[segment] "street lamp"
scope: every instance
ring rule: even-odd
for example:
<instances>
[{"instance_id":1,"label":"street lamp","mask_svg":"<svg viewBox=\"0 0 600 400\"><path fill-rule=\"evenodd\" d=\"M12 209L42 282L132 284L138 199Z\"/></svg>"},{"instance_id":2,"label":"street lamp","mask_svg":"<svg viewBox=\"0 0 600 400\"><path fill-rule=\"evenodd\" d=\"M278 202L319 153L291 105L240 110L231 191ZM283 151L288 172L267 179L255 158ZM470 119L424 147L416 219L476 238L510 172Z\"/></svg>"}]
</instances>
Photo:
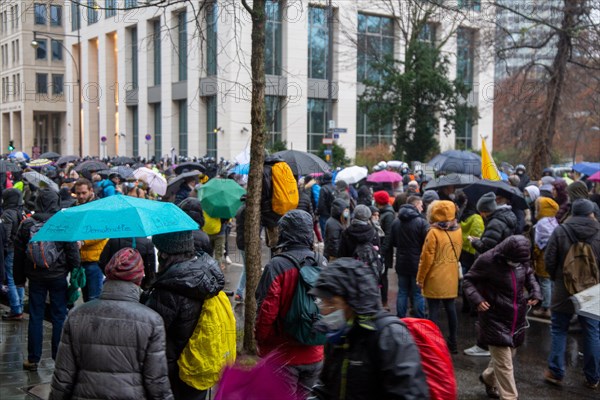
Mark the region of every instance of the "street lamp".
<instances>
[{"instance_id":1,"label":"street lamp","mask_svg":"<svg viewBox=\"0 0 600 400\"><path fill-rule=\"evenodd\" d=\"M52 38L53 36L72 37L76 37L78 46L78 59L76 62L72 53L61 42L57 42L67 53L71 58L75 67L77 75L78 96L79 122L79 156L83 158L83 132L82 109L82 97L81 74L80 65L81 67L81 51L80 44L79 23L78 26L77 35L73 35L56 33L52 33L33 31L33 39L30 45L36 50L39 46L38 37L45 37Z\"/></svg>"}]
</instances>

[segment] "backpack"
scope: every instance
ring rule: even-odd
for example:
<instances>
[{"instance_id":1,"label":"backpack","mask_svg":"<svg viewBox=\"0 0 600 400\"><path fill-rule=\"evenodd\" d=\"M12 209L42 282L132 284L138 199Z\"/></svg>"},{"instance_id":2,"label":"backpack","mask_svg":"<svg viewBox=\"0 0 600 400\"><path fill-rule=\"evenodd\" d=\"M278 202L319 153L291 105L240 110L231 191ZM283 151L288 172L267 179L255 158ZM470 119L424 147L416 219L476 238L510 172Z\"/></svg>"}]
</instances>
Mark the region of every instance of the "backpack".
<instances>
[{"instance_id":1,"label":"backpack","mask_svg":"<svg viewBox=\"0 0 600 400\"><path fill-rule=\"evenodd\" d=\"M600 282L599 275L598 264L594 253L592 247L589 243L578 241L568 226L562 225L563 229L568 237L571 244L564 261L563 266L563 276L564 284L569 294L573 295L582 291Z\"/></svg>"},{"instance_id":2,"label":"backpack","mask_svg":"<svg viewBox=\"0 0 600 400\"><path fill-rule=\"evenodd\" d=\"M220 291L217 295L204 300L201 313L193 333L177 361L179 368L179 378L188 385L200 390L205 390L215 385L219 380L222 369L226 366L234 363L236 358L236 324L229 300L224 291Z\"/></svg>"},{"instance_id":3,"label":"backpack","mask_svg":"<svg viewBox=\"0 0 600 400\"><path fill-rule=\"evenodd\" d=\"M202 229L205 233L209 235L213 235L218 234L221 230L221 220L220 218L212 217L209 215L203 210L203 214L205 222L202 228Z\"/></svg>"},{"instance_id":4,"label":"backpack","mask_svg":"<svg viewBox=\"0 0 600 400\"><path fill-rule=\"evenodd\" d=\"M306 345L323 345L326 341L326 337L324 333L320 333L314 330L313 325L320 320L321 316L313 295L308 293L314 286L319 275L321 269L319 261L320 257L308 257L300 262L290 255L283 253L274 257L282 257L292 262L294 267L298 269L298 280L290 308L283 319L283 327L284 331L292 336L299 342Z\"/></svg>"},{"instance_id":5,"label":"backpack","mask_svg":"<svg viewBox=\"0 0 600 400\"><path fill-rule=\"evenodd\" d=\"M379 253L371 242L365 242L357 245L353 253L353 258L362 262L373 271L378 281L379 281L384 269L384 265L382 261Z\"/></svg>"},{"instance_id":6,"label":"backpack","mask_svg":"<svg viewBox=\"0 0 600 400\"><path fill-rule=\"evenodd\" d=\"M299 195L297 183L289 166L286 162L278 162L271 167L272 196L271 201L272 210L276 213L282 216L289 211L297 208L299 200Z\"/></svg>"},{"instance_id":7,"label":"backpack","mask_svg":"<svg viewBox=\"0 0 600 400\"><path fill-rule=\"evenodd\" d=\"M32 218L33 224L30 229L29 236L29 240L26 253L28 258L34 265L34 269L38 267L43 267L46 269L50 269L55 266L57 262L63 253L62 249L58 249L55 241L40 241L32 242L31 240L35 235L43 226L44 222L33 219Z\"/></svg>"},{"instance_id":8,"label":"backpack","mask_svg":"<svg viewBox=\"0 0 600 400\"><path fill-rule=\"evenodd\" d=\"M389 314L375 319L377 329L379 332L388 325L396 323L404 325L409 330L414 341L418 348L421 359L421 365L425 374L431 400L455 400L458 398L457 391L457 385L451 357L445 340L440 330L434 322L425 319L411 318L404 318L400 319L395 316Z\"/></svg>"}]
</instances>

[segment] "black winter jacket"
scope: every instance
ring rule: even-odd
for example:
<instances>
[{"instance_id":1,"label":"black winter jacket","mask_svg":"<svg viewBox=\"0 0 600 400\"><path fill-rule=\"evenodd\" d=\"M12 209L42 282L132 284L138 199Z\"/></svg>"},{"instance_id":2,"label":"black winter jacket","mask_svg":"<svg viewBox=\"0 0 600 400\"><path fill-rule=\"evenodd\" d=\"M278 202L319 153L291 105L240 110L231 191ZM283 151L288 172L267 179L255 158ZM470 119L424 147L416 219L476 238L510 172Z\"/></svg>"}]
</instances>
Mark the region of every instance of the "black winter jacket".
<instances>
[{"instance_id":1,"label":"black winter jacket","mask_svg":"<svg viewBox=\"0 0 600 400\"><path fill-rule=\"evenodd\" d=\"M244 203L238 210L235 217L236 225L236 245L239 250L244 251L245 247L244 239L245 219L245 214L246 206Z\"/></svg>"},{"instance_id":2,"label":"black winter jacket","mask_svg":"<svg viewBox=\"0 0 600 400\"><path fill-rule=\"evenodd\" d=\"M525 335L527 299L533 299L542 300L541 293L530 262L530 243L524 236L516 235L508 238L495 247L478 257L464 278L463 289L472 304L477 305L485 300L491 305L488 311L478 313L479 319L479 341L487 345L517 347L523 343ZM514 267L507 263L507 257L518 264ZM528 293L528 298L524 297L524 287Z\"/></svg>"},{"instance_id":3,"label":"black winter jacket","mask_svg":"<svg viewBox=\"0 0 600 400\"><path fill-rule=\"evenodd\" d=\"M331 208L331 215L328 219L325 226L325 236L324 251L323 255L329 260L330 257L337 257L344 227L340 221L340 219L343 213L344 209L348 208L348 203L342 199L335 199Z\"/></svg>"},{"instance_id":4,"label":"black winter jacket","mask_svg":"<svg viewBox=\"0 0 600 400\"><path fill-rule=\"evenodd\" d=\"M359 188L357 194L357 205L361 205L359 204L365 205L369 207L372 205L373 196L372 195L371 190L368 186L363 184Z\"/></svg>"},{"instance_id":5,"label":"black winter jacket","mask_svg":"<svg viewBox=\"0 0 600 400\"><path fill-rule=\"evenodd\" d=\"M392 226L394 222L395 218L395 214L394 210L392 206L388 204L379 210L380 216L379 220L381 227L384 231L385 235L384 243L382 243L381 254L387 257L393 254L393 246L391 243L391 238Z\"/></svg>"},{"instance_id":6,"label":"black winter jacket","mask_svg":"<svg viewBox=\"0 0 600 400\"><path fill-rule=\"evenodd\" d=\"M7 189L2 192L2 213L1 218L7 241L6 241L5 246L11 250L14 248L14 241L16 237L17 231L22 218L23 212L22 208L23 204L21 192L17 189Z\"/></svg>"},{"instance_id":7,"label":"black winter jacket","mask_svg":"<svg viewBox=\"0 0 600 400\"><path fill-rule=\"evenodd\" d=\"M514 234L517 226L517 219L514 213L510 207L507 206L503 207L499 207L495 212L491 214L486 222L485 228L481 238L472 242L472 244L476 251L481 254L491 249L508 237Z\"/></svg>"},{"instance_id":8,"label":"black winter jacket","mask_svg":"<svg viewBox=\"0 0 600 400\"><path fill-rule=\"evenodd\" d=\"M377 232L370 223L360 224L353 223L343 231L337 258L346 257L353 257L355 249L359 244L371 242L375 246L380 247L380 241Z\"/></svg>"},{"instance_id":9,"label":"black winter jacket","mask_svg":"<svg viewBox=\"0 0 600 400\"><path fill-rule=\"evenodd\" d=\"M393 222L391 236L391 243L396 249L396 272L400 275L408 275L415 276L417 275L422 247L429 229L429 224L424 216L419 213L416 207L410 204L406 204L401 206L398 214L398 218Z\"/></svg>"},{"instance_id":10,"label":"black winter jacket","mask_svg":"<svg viewBox=\"0 0 600 400\"><path fill-rule=\"evenodd\" d=\"M145 275L142 281L141 287L143 290L147 290L155 279L156 271L156 264L155 249L150 239L143 237L135 238L135 247L139 252L142 257L144 265L144 273ZM120 250L127 247L132 247L133 243L131 238L109 239L105 245L98 262L100 268L104 272L106 266L114 255Z\"/></svg>"},{"instance_id":11,"label":"black winter jacket","mask_svg":"<svg viewBox=\"0 0 600 400\"><path fill-rule=\"evenodd\" d=\"M325 181L321 186L319 194L319 198L317 208L317 215L328 218L331 214L331 207L335 198L335 188L331 181Z\"/></svg>"},{"instance_id":12,"label":"black winter jacket","mask_svg":"<svg viewBox=\"0 0 600 400\"><path fill-rule=\"evenodd\" d=\"M299 200L298 205L296 209L302 210L307 212L308 213L312 216L313 214L313 210L311 198L309 193L305 192L307 191L299 191Z\"/></svg>"}]
</instances>

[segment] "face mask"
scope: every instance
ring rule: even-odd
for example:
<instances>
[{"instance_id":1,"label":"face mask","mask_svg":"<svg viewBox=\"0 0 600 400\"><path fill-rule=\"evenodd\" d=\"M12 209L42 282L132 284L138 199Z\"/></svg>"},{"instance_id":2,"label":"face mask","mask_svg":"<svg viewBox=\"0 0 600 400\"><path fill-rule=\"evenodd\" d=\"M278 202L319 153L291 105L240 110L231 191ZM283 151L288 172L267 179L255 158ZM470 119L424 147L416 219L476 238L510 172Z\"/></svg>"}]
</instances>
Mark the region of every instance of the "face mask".
<instances>
[{"instance_id":1,"label":"face mask","mask_svg":"<svg viewBox=\"0 0 600 400\"><path fill-rule=\"evenodd\" d=\"M348 210L345 210L343 213L344 220L345 219L349 219L350 214Z\"/></svg>"},{"instance_id":2,"label":"face mask","mask_svg":"<svg viewBox=\"0 0 600 400\"><path fill-rule=\"evenodd\" d=\"M532 203L532 199L529 197L525 197L525 200L528 206L529 205Z\"/></svg>"},{"instance_id":3,"label":"face mask","mask_svg":"<svg viewBox=\"0 0 600 400\"><path fill-rule=\"evenodd\" d=\"M319 321L318 324L326 328L327 332L336 332L342 330L346 326L347 322L345 317L345 313L343 309L339 309L327 315L323 315Z\"/></svg>"}]
</instances>

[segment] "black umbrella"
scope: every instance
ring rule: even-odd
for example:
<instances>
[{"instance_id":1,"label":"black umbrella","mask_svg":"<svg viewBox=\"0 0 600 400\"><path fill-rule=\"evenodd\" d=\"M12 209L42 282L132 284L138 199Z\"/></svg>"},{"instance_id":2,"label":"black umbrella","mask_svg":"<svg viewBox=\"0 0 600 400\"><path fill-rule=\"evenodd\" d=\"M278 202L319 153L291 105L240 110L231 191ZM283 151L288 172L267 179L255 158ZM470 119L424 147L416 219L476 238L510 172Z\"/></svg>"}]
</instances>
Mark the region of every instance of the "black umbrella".
<instances>
[{"instance_id":1,"label":"black umbrella","mask_svg":"<svg viewBox=\"0 0 600 400\"><path fill-rule=\"evenodd\" d=\"M123 156L119 156L121 157L117 157L109 162L114 165L123 165L127 164L132 165L136 163L137 162L133 159L129 157Z\"/></svg>"},{"instance_id":2,"label":"black umbrella","mask_svg":"<svg viewBox=\"0 0 600 400\"><path fill-rule=\"evenodd\" d=\"M79 164L75 167L75 171L79 172L82 171L97 171L101 170L108 169L108 166L104 163L100 161L96 160L89 160Z\"/></svg>"},{"instance_id":3,"label":"black umbrella","mask_svg":"<svg viewBox=\"0 0 600 400\"><path fill-rule=\"evenodd\" d=\"M522 192L517 188L510 185L502 181L481 180L468 186L463 189L470 202L474 204L486 193L493 192L509 199L511 205L512 207L524 210L528 208Z\"/></svg>"},{"instance_id":4,"label":"black umbrella","mask_svg":"<svg viewBox=\"0 0 600 400\"><path fill-rule=\"evenodd\" d=\"M30 171L23 174L23 178L28 182L39 188L47 187L51 189L56 192L58 192L59 188L57 184L48 177L40 173L34 171Z\"/></svg>"},{"instance_id":5,"label":"black umbrella","mask_svg":"<svg viewBox=\"0 0 600 400\"><path fill-rule=\"evenodd\" d=\"M478 155L469 151L455 150L449 150L434 157L428 164L437 174L442 173L450 174L451 173L468 174L477 176L481 176L481 157Z\"/></svg>"},{"instance_id":6,"label":"black umbrella","mask_svg":"<svg viewBox=\"0 0 600 400\"><path fill-rule=\"evenodd\" d=\"M476 182L480 181L480 179L472 175L451 173L451 174L436 178L428 181L426 188L426 190L432 190L439 189L443 187L454 186L457 188L461 188L467 186Z\"/></svg>"},{"instance_id":7,"label":"black umbrella","mask_svg":"<svg viewBox=\"0 0 600 400\"><path fill-rule=\"evenodd\" d=\"M55 152L44 152L46 153L42 153L39 157L41 159L49 159L54 161L60 158L61 156L61 155Z\"/></svg>"},{"instance_id":8,"label":"black umbrella","mask_svg":"<svg viewBox=\"0 0 600 400\"><path fill-rule=\"evenodd\" d=\"M70 162L72 162L80 158L74 155L67 155L59 158L56 162L56 164L60 166L61 165L66 164Z\"/></svg>"},{"instance_id":9,"label":"black umbrella","mask_svg":"<svg viewBox=\"0 0 600 400\"><path fill-rule=\"evenodd\" d=\"M203 173L207 172L205 166L199 163L195 162L185 162L178 165L177 166L174 170L175 174L180 174L184 172L186 170L191 171L195 170Z\"/></svg>"},{"instance_id":10,"label":"black umbrella","mask_svg":"<svg viewBox=\"0 0 600 400\"><path fill-rule=\"evenodd\" d=\"M6 160L0 160L0 173L6 173L7 171L14 172L20 172L22 169L19 164Z\"/></svg>"},{"instance_id":11,"label":"black umbrella","mask_svg":"<svg viewBox=\"0 0 600 400\"><path fill-rule=\"evenodd\" d=\"M167 197L176 194L179 189L186 179L192 177L197 177L200 175L200 171L194 170L187 172L183 173L170 180L169 180L165 196Z\"/></svg>"},{"instance_id":12,"label":"black umbrella","mask_svg":"<svg viewBox=\"0 0 600 400\"><path fill-rule=\"evenodd\" d=\"M324 160L313 154L295 150L285 150L273 154L274 157L279 156L289 165L295 176L308 175L314 173L325 172L330 171L330 167Z\"/></svg>"},{"instance_id":13,"label":"black umbrella","mask_svg":"<svg viewBox=\"0 0 600 400\"><path fill-rule=\"evenodd\" d=\"M114 173L116 172L121 178L122 179L127 179L133 177L133 172L135 171L131 168L126 166L117 166L110 169L110 173Z\"/></svg>"}]
</instances>

